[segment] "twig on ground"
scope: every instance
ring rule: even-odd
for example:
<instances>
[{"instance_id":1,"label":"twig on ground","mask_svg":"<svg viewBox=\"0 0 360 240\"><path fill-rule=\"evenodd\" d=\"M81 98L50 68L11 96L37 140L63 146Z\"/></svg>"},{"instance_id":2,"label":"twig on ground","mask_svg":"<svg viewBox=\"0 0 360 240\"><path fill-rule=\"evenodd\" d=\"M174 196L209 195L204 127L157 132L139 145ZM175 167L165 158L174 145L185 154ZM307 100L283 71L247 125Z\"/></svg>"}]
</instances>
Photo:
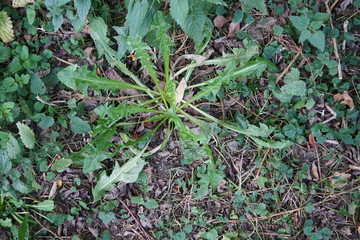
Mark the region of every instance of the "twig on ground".
<instances>
[{"instance_id":1,"label":"twig on ground","mask_svg":"<svg viewBox=\"0 0 360 240\"><path fill-rule=\"evenodd\" d=\"M146 238L150 240L154 240L155 239L151 237L143 227L138 219L135 215L128 207L120 198L117 198L118 200L124 207L134 219L136 222L138 226L139 227L146 237Z\"/></svg>"},{"instance_id":2,"label":"twig on ground","mask_svg":"<svg viewBox=\"0 0 360 240\"><path fill-rule=\"evenodd\" d=\"M293 64L302 52L301 51L300 49L294 57L289 64L278 77L275 83L276 84L281 80L283 76L287 73Z\"/></svg>"},{"instance_id":3,"label":"twig on ground","mask_svg":"<svg viewBox=\"0 0 360 240\"><path fill-rule=\"evenodd\" d=\"M52 56L59 61L64 63L68 65L74 65L74 64L60 58L54 55Z\"/></svg>"},{"instance_id":4,"label":"twig on ground","mask_svg":"<svg viewBox=\"0 0 360 240\"><path fill-rule=\"evenodd\" d=\"M259 118L264 121L265 121L265 119L261 117L250 109L248 108L244 105L238 101L230 95L227 93L225 93L226 95L242 107L254 115L258 118Z\"/></svg>"},{"instance_id":5,"label":"twig on ground","mask_svg":"<svg viewBox=\"0 0 360 240\"><path fill-rule=\"evenodd\" d=\"M338 63L338 77L341 81L343 78L341 67L341 63L339 53L338 51L336 38L332 38L332 42L333 44L335 57ZM328 3L326 0L324 3L326 7L326 10L329 15L331 15L331 10L328 5ZM331 16L330 19L330 25L332 29L334 29L334 25L333 24ZM332 7L335 6L335 5L338 0L336 0L332 6Z\"/></svg>"},{"instance_id":6,"label":"twig on ground","mask_svg":"<svg viewBox=\"0 0 360 240\"><path fill-rule=\"evenodd\" d=\"M279 216L286 214L290 214L295 212L303 210L306 206L307 205L304 205L301 207L290 210L274 214L268 216L264 216L249 218L248 218L243 221L249 221L264 220L269 219L274 217ZM322 204L338 198L340 196L354 191L360 188L360 186L358 186L347 191L341 192L337 194L334 194L332 197L328 198L325 199L319 202L312 204L315 206L320 205ZM235 223L242 222L242 220L237 219L235 220L228 220L228 222ZM222 221L215 221L212 223L222 223Z\"/></svg>"},{"instance_id":7,"label":"twig on ground","mask_svg":"<svg viewBox=\"0 0 360 240\"><path fill-rule=\"evenodd\" d=\"M260 174L261 169L264 162L271 148L268 148L266 152L265 153L265 154L262 159L262 160L258 169L255 177L254 180L257 180Z\"/></svg>"},{"instance_id":8,"label":"twig on ground","mask_svg":"<svg viewBox=\"0 0 360 240\"><path fill-rule=\"evenodd\" d=\"M64 238L62 238L55 233L51 230L46 228L39 220L30 214L31 217L45 230L51 234L57 239L63 240L62 239Z\"/></svg>"},{"instance_id":9,"label":"twig on ground","mask_svg":"<svg viewBox=\"0 0 360 240\"><path fill-rule=\"evenodd\" d=\"M330 10L332 10L339 1L340 0L335 0L333 4L331 5ZM327 4L327 3L326 2L326 4Z\"/></svg>"}]
</instances>

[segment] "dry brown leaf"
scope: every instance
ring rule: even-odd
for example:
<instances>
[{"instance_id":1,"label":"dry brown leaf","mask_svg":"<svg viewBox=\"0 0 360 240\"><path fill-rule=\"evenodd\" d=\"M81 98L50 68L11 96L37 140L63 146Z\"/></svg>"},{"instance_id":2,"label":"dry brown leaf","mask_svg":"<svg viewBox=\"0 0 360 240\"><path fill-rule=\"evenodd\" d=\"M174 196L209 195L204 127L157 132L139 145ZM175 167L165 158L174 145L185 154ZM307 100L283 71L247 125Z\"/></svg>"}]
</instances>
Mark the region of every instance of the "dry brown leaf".
<instances>
[{"instance_id":1,"label":"dry brown leaf","mask_svg":"<svg viewBox=\"0 0 360 240\"><path fill-rule=\"evenodd\" d=\"M311 168L311 173L314 181L318 181L320 177L319 176L318 168L317 167L315 163L316 162L313 162Z\"/></svg>"},{"instance_id":2,"label":"dry brown leaf","mask_svg":"<svg viewBox=\"0 0 360 240\"><path fill-rule=\"evenodd\" d=\"M351 110L352 109L354 108L354 104L353 100L350 95L349 95L347 91L344 91L343 94L335 94L333 97L334 101L339 102L341 103L339 104L344 104L349 106Z\"/></svg>"},{"instance_id":3,"label":"dry brown leaf","mask_svg":"<svg viewBox=\"0 0 360 240\"><path fill-rule=\"evenodd\" d=\"M183 100L185 90L187 86L187 84L185 78L182 78L182 79L179 84L177 88L176 89L176 93L175 100L178 104L179 103Z\"/></svg>"},{"instance_id":4,"label":"dry brown leaf","mask_svg":"<svg viewBox=\"0 0 360 240\"><path fill-rule=\"evenodd\" d=\"M240 28L240 23L232 23L234 22L230 23L229 27L229 31L227 37L230 37L235 35Z\"/></svg>"},{"instance_id":5,"label":"dry brown leaf","mask_svg":"<svg viewBox=\"0 0 360 240\"><path fill-rule=\"evenodd\" d=\"M317 149L317 144L314 137L312 133L310 133L308 139L310 140L308 140L310 145L313 149Z\"/></svg>"},{"instance_id":6,"label":"dry brown leaf","mask_svg":"<svg viewBox=\"0 0 360 240\"><path fill-rule=\"evenodd\" d=\"M269 30L277 23L277 20L273 17L267 17L265 18L266 20L264 24L258 24L257 23L256 28L261 28Z\"/></svg>"},{"instance_id":7,"label":"dry brown leaf","mask_svg":"<svg viewBox=\"0 0 360 240\"><path fill-rule=\"evenodd\" d=\"M339 183L339 179L340 180L338 177L342 178L340 179L349 180L347 179L351 178L351 174L335 172L333 175L335 177L331 179L331 181L332 185L336 188L340 188L344 187L347 183Z\"/></svg>"},{"instance_id":8,"label":"dry brown leaf","mask_svg":"<svg viewBox=\"0 0 360 240\"><path fill-rule=\"evenodd\" d=\"M118 81L125 82L120 75L119 76L115 69L111 68L108 68L105 72L106 77L110 79ZM122 89L121 88L120 93L123 94L130 96L137 95L140 93L137 90L133 89Z\"/></svg>"},{"instance_id":9,"label":"dry brown leaf","mask_svg":"<svg viewBox=\"0 0 360 240\"><path fill-rule=\"evenodd\" d=\"M214 21L213 19L214 26L220 29L222 28L227 21L228 20L224 17L222 16L218 16L216 17L215 17Z\"/></svg>"}]
</instances>

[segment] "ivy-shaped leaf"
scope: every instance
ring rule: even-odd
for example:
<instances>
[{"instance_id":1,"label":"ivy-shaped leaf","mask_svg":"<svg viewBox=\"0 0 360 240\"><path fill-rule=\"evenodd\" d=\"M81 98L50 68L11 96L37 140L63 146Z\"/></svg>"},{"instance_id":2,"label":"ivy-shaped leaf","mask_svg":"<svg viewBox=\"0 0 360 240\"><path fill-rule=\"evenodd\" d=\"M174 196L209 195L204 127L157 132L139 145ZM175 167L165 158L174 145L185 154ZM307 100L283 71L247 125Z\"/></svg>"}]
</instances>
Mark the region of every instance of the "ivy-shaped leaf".
<instances>
[{"instance_id":1,"label":"ivy-shaped leaf","mask_svg":"<svg viewBox=\"0 0 360 240\"><path fill-rule=\"evenodd\" d=\"M242 8L244 12L248 12L255 8L265 14L267 13L266 4L265 5L265 0L241 0L242 6Z\"/></svg>"},{"instance_id":2,"label":"ivy-shaped leaf","mask_svg":"<svg viewBox=\"0 0 360 240\"><path fill-rule=\"evenodd\" d=\"M0 11L0 38L5 44L14 40L14 34L12 22L10 18L5 11Z\"/></svg>"}]
</instances>

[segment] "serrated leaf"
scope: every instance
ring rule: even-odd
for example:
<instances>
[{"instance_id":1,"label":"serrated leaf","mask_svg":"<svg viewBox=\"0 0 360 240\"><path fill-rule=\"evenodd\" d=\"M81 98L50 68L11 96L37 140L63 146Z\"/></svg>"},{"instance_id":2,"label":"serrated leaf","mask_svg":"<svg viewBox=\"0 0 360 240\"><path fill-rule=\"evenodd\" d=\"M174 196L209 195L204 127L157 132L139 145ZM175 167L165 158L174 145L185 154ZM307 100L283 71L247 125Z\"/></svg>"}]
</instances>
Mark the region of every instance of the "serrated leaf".
<instances>
[{"instance_id":1,"label":"serrated leaf","mask_svg":"<svg viewBox=\"0 0 360 240\"><path fill-rule=\"evenodd\" d=\"M125 25L129 31L129 37L131 38L139 36L144 37L147 33L151 25L156 10L160 5L160 1L153 1L149 2L148 0L142 0L138 1L130 1L128 8L128 12L126 16L126 20Z\"/></svg>"},{"instance_id":2,"label":"serrated leaf","mask_svg":"<svg viewBox=\"0 0 360 240\"><path fill-rule=\"evenodd\" d=\"M16 125L19 130L20 137L22 141L27 148L32 149L35 145L35 137L33 131L26 125L22 123L18 122Z\"/></svg>"},{"instance_id":3,"label":"serrated leaf","mask_svg":"<svg viewBox=\"0 0 360 240\"><path fill-rule=\"evenodd\" d=\"M321 51L324 51L325 45L325 34L321 31L317 31L314 33L312 33L308 40L313 46L317 48Z\"/></svg>"},{"instance_id":4,"label":"serrated leaf","mask_svg":"<svg viewBox=\"0 0 360 240\"><path fill-rule=\"evenodd\" d=\"M30 87L30 91L34 94L38 95L39 94L44 94L46 91L45 85L42 80L41 80L37 74L33 74L30 79L31 84Z\"/></svg>"},{"instance_id":5,"label":"serrated leaf","mask_svg":"<svg viewBox=\"0 0 360 240\"><path fill-rule=\"evenodd\" d=\"M6 175L10 171L12 167L12 163L7 151L3 149L0 149L0 174L2 174Z\"/></svg>"},{"instance_id":6,"label":"serrated leaf","mask_svg":"<svg viewBox=\"0 0 360 240\"><path fill-rule=\"evenodd\" d=\"M308 30L306 29L302 31L299 38L299 42L303 42L308 39L311 35L311 32Z\"/></svg>"},{"instance_id":7,"label":"serrated leaf","mask_svg":"<svg viewBox=\"0 0 360 240\"><path fill-rule=\"evenodd\" d=\"M108 190L116 183L120 182L131 183L136 181L146 162L142 158L142 154L144 153L146 148L145 148L135 156L129 160L123 165L120 167L117 161L115 164L115 166L110 176L107 176L105 171L102 173L96 185L92 191L94 197L94 201L100 200L107 190Z\"/></svg>"},{"instance_id":8,"label":"serrated leaf","mask_svg":"<svg viewBox=\"0 0 360 240\"><path fill-rule=\"evenodd\" d=\"M285 82L283 83L289 83L300 80L300 73L298 69L296 68L291 68L291 69L285 76L283 81Z\"/></svg>"},{"instance_id":9,"label":"serrated leaf","mask_svg":"<svg viewBox=\"0 0 360 240\"><path fill-rule=\"evenodd\" d=\"M15 8L25 7L26 5L30 3L34 3L34 0L12 0L12 6Z\"/></svg>"},{"instance_id":10,"label":"serrated leaf","mask_svg":"<svg viewBox=\"0 0 360 240\"><path fill-rule=\"evenodd\" d=\"M17 159L16 158L21 152L21 150L17 140L11 135L9 135L9 138L6 147L9 157L13 159Z\"/></svg>"},{"instance_id":11,"label":"serrated leaf","mask_svg":"<svg viewBox=\"0 0 360 240\"><path fill-rule=\"evenodd\" d=\"M10 18L5 11L0 11L0 38L5 44L14 40L14 34L12 22Z\"/></svg>"},{"instance_id":12,"label":"serrated leaf","mask_svg":"<svg viewBox=\"0 0 360 240\"><path fill-rule=\"evenodd\" d=\"M0 47L0 63L4 63L5 62L10 58L11 54L10 48L6 47Z\"/></svg>"},{"instance_id":13,"label":"serrated leaf","mask_svg":"<svg viewBox=\"0 0 360 240\"><path fill-rule=\"evenodd\" d=\"M77 134L81 134L88 133L91 129L90 125L85 121L78 117L74 117L76 116L70 118L70 127L73 132Z\"/></svg>"},{"instance_id":14,"label":"serrated leaf","mask_svg":"<svg viewBox=\"0 0 360 240\"><path fill-rule=\"evenodd\" d=\"M30 207L35 208L42 211L50 211L54 210L55 206L54 201L52 200L47 200L43 201L35 205L29 205Z\"/></svg>"},{"instance_id":15,"label":"serrated leaf","mask_svg":"<svg viewBox=\"0 0 360 240\"><path fill-rule=\"evenodd\" d=\"M91 0L74 0L74 5L75 7L80 20L83 21L85 20L89 12L91 5Z\"/></svg>"},{"instance_id":16,"label":"serrated leaf","mask_svg":"<svg viewBox=\"0 0 360 240\"><path fill-rule=\"evenodd\" d=\"M29 238L29 229L28 218L29 214L27 213L24 218L19 227L18 232L18 239L21 240L28 240Z\"/></svg>"},{"instance_id":17,"label":"serrated leaf","mask_svg":"<svg viewBox=\"0 0 360 240\"><path fill-rule=\"evenodd\" d=\"M110 212L106 213L102 211L100 211L98 215L98 216L105 225L107 225L114 220L115 220L116 217L114 212Z\"/></svg>"},{"instance_id":18,"label":"serrated leaf","mask_svg":"<svg viewBox=\"0 0 360 240\"><path fill-rule=\"evenodd\" d=\"M254 8L255 8L265 14L267 14L266 3L265 5L265 0L241 0L242 6L242 8L244 12L249 12Z\"/></svg>"},{"instance_id":19,"label":"serrated leaf","mask_svg":"<svg viewBox=\"0 0 360 240\"><path fill-rule=\"evenodd\" d=\"M203 12L196 8L192 13L190 13L186 19L185 25L183 28L186 34L194 40L195 45L199 45L204 38L204 27L207 20L207 17Z\"/></svg>"},{"instance_id":20,"label":"serrated leaf","mask_svg":"<svg viewBox=\"0 0 360 240\"><path fill-rule=\"evenodd\" d=\"M18 89L18 85L15 80L15 79L11 77L6 77L8 78L5 78L2 82L0 86L0 92L5 93L14 92Z\"/></svg>"},{"instance_id":21,"label":"serrated leaf","mask_svg":"<svg viewBox=\"0 0 360 240\"><path fill-rule=\"evenodd\" d=\"M101 151L93 147L90 151L90 152L84 159L84 161L83 172L86 173L92 172L98 169L101 169L102 167L103 166L99 163L108 158L112 155L112 153Z\"/></svg>"},{"instance_id":22,"label":"serrated leaf","mask_svg":"<svg viewBox=\"0 0 360 240\"><path fill-rule=\"evenodd\" d=\"M107 90L124 89L133 89L146 91L149 89L124 82L120 81L113 80L103 77L98 77L96 72L88 70L86 65L79 68L74 65L68 67L61 70L57 75L60 81L73 90L76 90L76 86L79 85L79 89L82 94L87 95L87 91L88 87L92 88L96 91L100 92L100 90L104 90L109 91Z\"/></svg>"},{"instance_id":23,"label":"serrated leaf","mask_svg":"<svg viewBox=\"0 0 360 240\"><path fill-rule=\"evenodd\" d=\"M303 15L301 16L291 16L290 19L295 28L299 30L299 31L303 31L306 30L310 22L310 20L307 16Z\"/></svg>"},{"instance_id":24,"label":"serrated leaf","mask_svg":"<svg viewBox=\"0 0 360 240\"><path fill-rule=\"evenodd\" d=\"M51 166L51 170L59 172L63 172L65 170L72 164L72 160L71 159L63 158L61 159L59 159L54 162Z\"/></svg>"},{"instance_id":25,"label":"serrated leaf","mask_svg":"<svg viewBox=\"0 0 360 240\"><path fill-rule=\"evenodd\" d=\"M281 87L280 90L284 93L294 96L305 96L306 94L306 83L303 81L294 81L292 82L287 84Z\"/></svg>"},{"instance_id":26,"label":"serrated leaf","mask_svg":"<svg viewBox=\"0 0 360 240\"><path fill-rule=\"evenodd\" d=\"M186 19L189 12L189 5L188 0L171 0L169 1L170 5L170 13L171 15L180 26L184 29L186 25Z\"/></svg>"}]
</instances>

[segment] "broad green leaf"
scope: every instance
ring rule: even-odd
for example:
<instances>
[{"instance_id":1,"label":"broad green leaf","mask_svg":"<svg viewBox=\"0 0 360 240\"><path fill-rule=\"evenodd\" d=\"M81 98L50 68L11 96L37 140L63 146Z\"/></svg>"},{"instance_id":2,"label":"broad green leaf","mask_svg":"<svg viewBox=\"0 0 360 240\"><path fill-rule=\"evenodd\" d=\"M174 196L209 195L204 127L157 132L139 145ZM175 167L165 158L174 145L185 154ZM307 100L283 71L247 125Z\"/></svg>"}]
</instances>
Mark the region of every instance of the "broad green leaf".
<instances>
[{"instance_id":1,"label":"broad green leaf","mask_svg":"<svg viewBox=\"0 0 360 240\"><path fill-rule=\"evenodd\" d=\"M35 205L29 205L30 207L43 211L50 211L54 210L55 207L54 202L53 200L46 200L44 201L39 203Z\"/></svg>"},{"instance_id":2,"label":"broad green leaf","mask_svg":"<svg viewBox=\"0 0 360 240\"><path fill-rule=\"evenodd\" d=\"M11 57L11 53L10 48L6 47L0 47L0 63L4 63L5 62ZM0 14L1 16L1 12Z\"/></svg>"},{"instance_id":3,"label":"broad green leaf","mask_svg":"<svg viewBox=\"0 0 360 240\"><path fill-rule=\"evenodd\" d=\"M299 42L303 42L308 39L311 35L311 32L308 30L306 29L302 31L301 32L299 39Z\"/></svg>"},{"instance_id":4,"label":"broad green leaf","mask_svg":"<svg viewBox=\"0 0 360 240\"><path fill-rule=\"evenodd\" d=\"M112 153L101 151L93 147L92 147L89 153L87 154L83 154L85 155L83 168L83 172L86 173L92 172L98 169L102 169L102 165L100 165L100 162L110 157L111 157Z\"/></svg>"},{"instance_id":5,"label":"broad green leaf","mask_svg":"<svg viewBox=\"0 0 360 240\"><path fill-rule=\"evenodd\" d=\"M7 143L6 146L7 151L10 158L15 159L16 159L21 152L21 150L17 140L10 134L9 133L9 138Z\"/></svg>"},{"instance_id":6,"label":"broad green leaf","mask_svg":"<svg viewBox=\"0 0 360 240\"><path fill-rule=\"evenodd\" d=\"M63 69L57 75L60 81L73 90L76 90L77 85L82 94L87 95L87 91L88 87L92 87L95 91L100 92L100 90L104 90L109 91L107 90L124 89L133 89L145 91L148 91L148 89L136 85L110 79L102 77L98 77L96 73L87 69L87 66L83 66L79 68L74 65Z\"/></svg>"},{"instance_id":7,"label":"broad green leaf","mask_svg":"<svg viewBox=\"0 0 360 240\"><path fill-rule=\"evenodd\" d=\"M37 74L33 74L31 77L30 82L31 80L30 90L32 93L37 95L40 94L44 94L46 91L45 85L44 84Z\"/></svg>"},{"instance_id":8,"label":"broad green leaf","mask_svg":"<svg viewBox=\"0 0 360 240\"><path fill-rule=\"evenodd\" d=\"M120 167L117 161L115 164L115 166L110 176L107 176L106 172L102 173L96 185L92 191L94 197L94 201L97 201L101 199L107 190L108 190L116 183L120 182L131 183L136 181L146 162L142 159L142 155L145 151L146 147L132 158L125 163L125 164Z\"/></svg>"},{"instance_id":9,"label":"broad green leaf","mask_svg":"<svg viewBox=\"0 0 360 240\"><path fill-rule=\"evenodd\" d=\"M81 134L88 133L91 129L90 125L85 121L78 117L74 117L76 116L70 118L70 127L73 132L77 134Z\"/></svg>"},{"instance_id":10,"label":"broad green leaf","mask_svg":"<svg viewBox=\"0 0 360 240\"><path fill-rule=\"evenodd\" d=\"M32 25L34 23L36 15L36 11L35 10L34 5L30 5L32 6L26 8L26 11L27 19L30 25Z\"/></svg>"},{"instance_id":11,"label":"broad green leaf","mask_svg":"<svg viewBox=\"0 0 360 240\"><path fill-rule=\"evenodd\" d=\"M17 180L12 183L12 187L19 192L23 194L27 194L31 192L32 190L21 181L19 179Z\"/></svg>"},{"instance_id":12,"label":"broad green leaf","mask_svg":"<svg viewBox=\"0 0 360 240\"><path fill-rule=\"evenodd\" d=\"M143 90L147 92L149 96L153 97L153 91L149 90L140 80L140 79L129 70L124 63L120 62L117 58L116 53L110 46L112 43L107 37L108 28L103 19L98 17L96 17L91 19L90 24L90 35L94 41L97 49L100 55L104 55L108 62L111 66L115 66L123 73L128 76L136 83L138 87L136 88L133 87L135 85L127 85L132 87L126 87L124 88ZM118 86L122 86L119 83Z\"/></svg>"},{"instance_id":13,"label":"broad green leaf","mask_svg":"<svg viewBox=\"0 0 360 240\"><path fill-rule=\"evenodd\" d=\"M13 225L11 219L10 218L6 218L4 219L0 219L0 226L5 227L11 227Z\"/></svg>"},{"instance_id":14,"label":"broad green leaf","mask_svg":"<svg viewBox=\"0 0 360 240\"><path fill-rule=\"evenodd\" d=\"M257 184L260 189L263 189L265 187L265 183L269 180L265 177L261 176L259 176L257 180Z\"/></svg>"},{"instance_id":15,"label":"broad green leaf","mask_svg":"<svg viewBox=\"0 0 360 240\"><path fill-rule=\"evenodd\" d=\"M14 92L18 89L18 85L15 80L15 79L11 77L8 77L4 79L3 80L1 83L0 88L0 92L5 93Z\"/></svg>"},{"instance_id":16,"label":"broad green leaf","mask_svg":"<svg viewBox=\"0 0 360 240\"><path fill-rule=\"evenodd\" d=\"M79 15L80 20L85 20L87 16L91 6L91 0L74 0L74 5L77 11L78 17Z\"/></svg>"},{"instance_id":17,"label":"broad green leaf","mask_svg":"<svg viewBox=\"0 0 360 240\"><path fill-rule=\"evenodd\" d=\"M54 30L55 32L59 30L64 20L62 13L61 15L53 15L52 19L52 23L54 27Z\"/></svg>"},{"instance_id":18,"label":"broad green leaf","mask_svg":"<svg viewBox=\"0 0 360 240\"><path fill-rule=\"evenodd\" d=\"M59 172L63 172L65 170L72 164L72 160L71 159L63 158L61 159L59 159L54 162L51 167L51 170Z\"/></svg>"},{"instance_id":19,"label":"broad green leaf","mask_svg":"<svg viewBox=\"0 0 360 240\"><path fill-rule=\"evenodd\" d=\"M319 49L320 51L324 51L325 45L325 34L321 31L316 31L316 32L311 34L311 35L308 39L311 44L315 47Z\"/></svg>"},{"instance_id":20,"label":"broad green leaf","mask_svg":"<svg viewBox=\"0 0 360 240\"><path fill-rule=\"evenodd\" d=\"M106 213L102 211L99 211L98 216L105 225L107 225L114 220L115 220L116 217L114 212L108 212Z\"/></svg>"},{"instance_id":21,"label":"broad green leaf","mask_svg":"<svg viewBox=\"0 0 360 240\"><path fill-rule=\"evenodd\" d=\"M18 239L21 240L28 240L29 238L29 229L28 218L29 214L27 213L24 218L19 227L18 232Z\"/></svg>"},{"instance_id":22,"label":"broad green leaf","mask_svg":"<svg viewBox=\"0 0 360 240\"><path fill-rule=\"evenodd\" d=\"M183 28L186 34L194 40L195 45L199 45L204 38L205 38L204 31L204 27L207 20L207 18L206 14L202 11L196 8L193 12L190 13L186 19L185 25Z\"/></svg>"},{"instance_id":23,"label":"broad green leaf","mask_svg":"<svg viewBox=\"0 0 360 240\"><path fill-rule=\"evenodd\" d=\"M306 15L303 15L299 16L291 16L290 19L295 28L302 32L302 31L306 30L310 22L310 20Z\"/></svg>"},{"instance_id":24,"label":"broad green leaf","mask_svg":"<svg viewBox=\"0 0 360 240\"><path fill-rule=\"evenodd\" d=\"M292 96L305 96L306 94L306 83L303 81L294 81L292 82L287 84L281 87L280 89L282 92Z\"/></svg>"},{"instance_id":25,"label":"broad green leaf","mask_svg":"<svg viewBox=\"0 0 360 240\"><path fill-rule=\"evenodd\" d=\"M242 6L242 8L244 12L249 12L254 8L255 8L265 14L267 14L266 3L265 5L265 0L241 0Z\"/></svg>"},{"instance_id":26,"label":"broad green leaf","mask_svg":"<svg viewBox=\"0 0 360 240\"><path fill-rule=\"evenodd\" d=\"M0 11L0 38L5 44L14 40L14 34L12 22L10 18L5 11Z\"/></svg>"},{"instance_id":27,"label":"broad green leaf","mask_svg":"<svg viewBox=\"0 0 360 240\"><path fill-rule=\"evenodd\" d=\"M170 6L170 13L171 15L180 26L184 29L186 25L186 19L188 15L189 11L189 5L188 0L169 0Z\"/></svg>"},{"instance_id":28,"label":"broad green leaf","mask_svg":"<svg viewBox=\"0 0 360 240\"><path fill-rule=\"evenodd\" d=\"M320 21L324 22L330 19L331 15L327 13L319 12L317 12L313 17L312 19L315 21Z\"/></svg>"},{"instance_id":29,"label":"broad green leaf","mask_svg":"<svg viewBox=\"0 0 360 240\"><path fill-rule=\"evenodd\" d=\"M159 206L158 202L154 199L151 199L147 200L147 201L143 203L143 206L148 209L155 209L159 207Z\"/></svg>"},{"instance_id":30,"label":"broad green leaf","mask_svg":"<svg viewBox=\"0 0 360 240\"><path fill-rule=\"evenodd\" d=\"M285 76L283 81L286 83L291 83L295 81L299 81L300 79L300 73L298 69L296 68L291 68L291 69Z\"/></svg>"},{"instance_id":31,"label":"broad green leaf","mask_svg":"<svg viewBox=\"0 0 360 240\"><path fill-rule=\"evenodd\" d=\"M12 167L12 163L10 157L8 155L7 151L3 149L0 149L0 174L2 174L6 175L10 171Z\"/></svg>"},{"instance_id":32,"label":"broad green leaf","mask_svg":"<svg viewBox=\"0 0 360 240\"><path fill-rule=\"evenodd\" d=\"M25 7L26 5L30 3L34 3L34 0L12 0L12 6L15 8Z\"/></svg>"},{"instance_id":33,"label":"broad green leaf","mask_svg":"<svg viewBox=\"0 0 360 240\"><path fill-rule=\"evenodd\" d=\"M32 149L35 145L35 137L33 131L26 125L22 123L18 122L16 125L19 130L20 137L22 141L27 148Z\"/></svg>"}]
</instances>

